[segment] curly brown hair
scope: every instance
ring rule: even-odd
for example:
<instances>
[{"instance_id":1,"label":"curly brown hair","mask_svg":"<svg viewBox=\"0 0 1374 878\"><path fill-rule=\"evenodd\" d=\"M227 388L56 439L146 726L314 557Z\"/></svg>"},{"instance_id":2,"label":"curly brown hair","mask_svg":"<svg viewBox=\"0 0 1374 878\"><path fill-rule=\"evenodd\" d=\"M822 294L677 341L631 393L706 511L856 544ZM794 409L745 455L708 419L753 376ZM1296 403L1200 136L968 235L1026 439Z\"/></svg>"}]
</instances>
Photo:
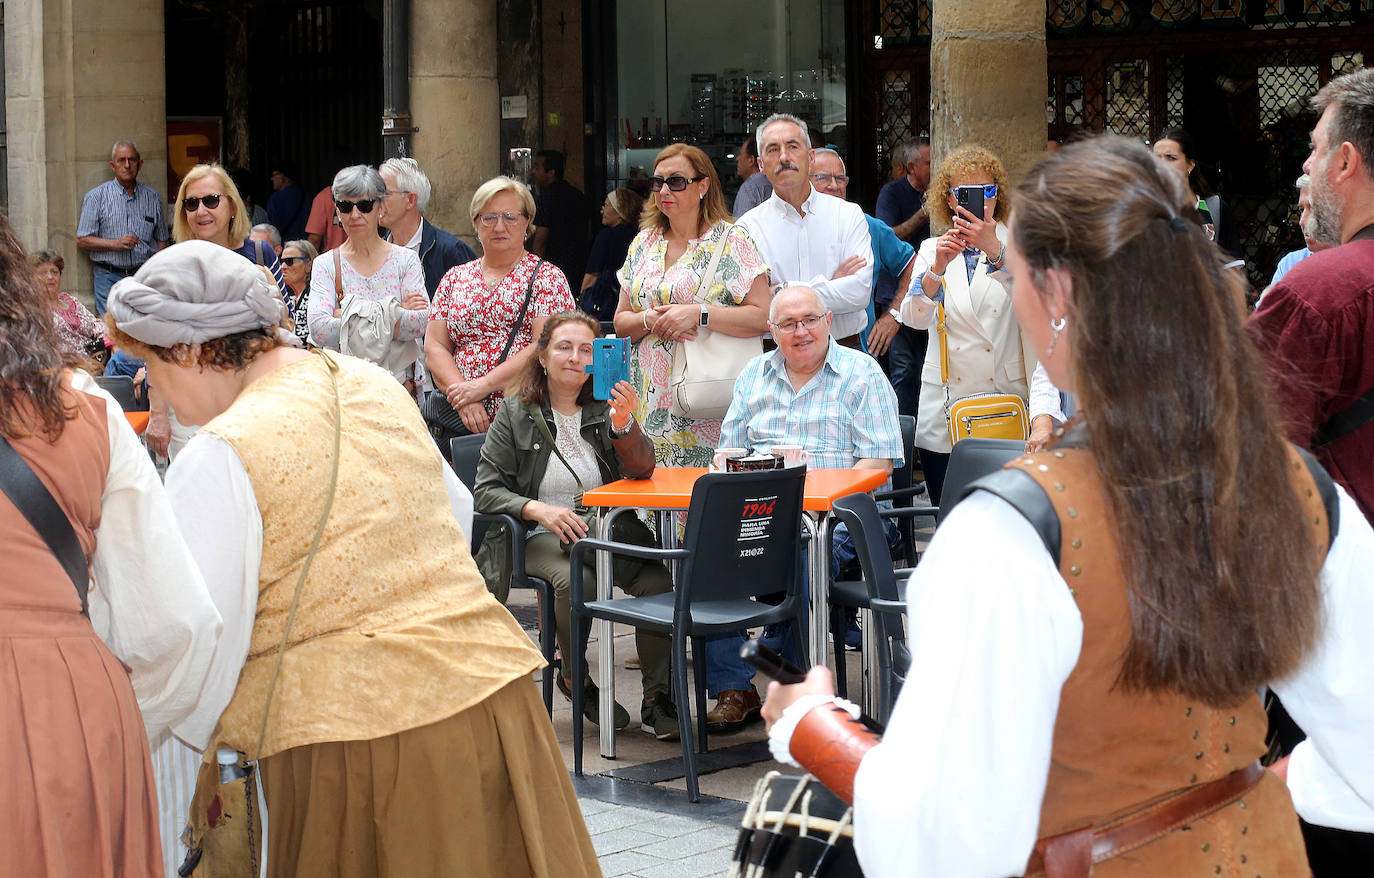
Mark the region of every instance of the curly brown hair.
<instances>
[{"instance_id":1,"label":"curly brown hair","mask_svg":"<svg viewBox=\"0 0 1374 878\"><path fill-rule=\"evenodd\" d=\"M224 371L241 371L264 353L282 345L273 327L261 328L237 333L200 343L200 357L192 357L192 345L181 343L168 347L149 345L127 334L118 327L111 313L105 313L104 320L113 346L137 358L146 360L153 356L162 361L181 366L199 365Z\"/></svg>"},{"instance_id":2,"label":"curly brown hair","mask_svg":"<svg viewBox=\"0 0 1374 878\"><path fill-rule=\"evenodd\" d=\"M977 145L966 145L958 148L943 160L933 176L927 189L926 203L931 217L941 228L953 225L953 215L946 199L953 178L987 174L998 187L998 195L992 219L1004 223L1011 212L1012 193L1010 180L1000 160L989 150Z\"/></svg>"},{"instance_id":3,"label":"curly brown hair","mask_svg":"<svg viewBox=\"0 0 1374 878\"><path fill-rule=\"evenodd\" d=\"M49 301L38 289L28 255L14 233L5 214L0 211L0 434L18 438L38 433L55 443L74 410L63 388L66 370L82 367L81 358L66 349L58 333Z\"/></svg>"}]
</instances>

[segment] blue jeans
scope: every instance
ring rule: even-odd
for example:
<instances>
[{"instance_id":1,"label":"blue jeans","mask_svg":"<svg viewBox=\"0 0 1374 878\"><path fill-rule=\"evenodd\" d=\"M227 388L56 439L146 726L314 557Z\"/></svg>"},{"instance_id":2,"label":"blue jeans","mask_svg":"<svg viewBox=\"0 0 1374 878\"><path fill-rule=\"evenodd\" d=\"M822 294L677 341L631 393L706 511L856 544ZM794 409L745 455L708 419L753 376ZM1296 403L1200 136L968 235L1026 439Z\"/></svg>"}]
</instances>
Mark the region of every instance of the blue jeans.
<instances>
[{"instance_id":1,"label":"blue jeans","mask_svg":"<svg viewBox=\"0 0 1374 878\"><path fill-rule=\"evenodd\" d=\"M138 370L144 366L143 361L129 355L121 350L116 349L112 353L106 365L104 375L109 376L126 376L134 379Z\"/></svg>"},{"instance_id":2,"label":"blue jeans","mask_svg":"<svg viewBox=\"0 0 1374 878\"><path fill-rule=\"evenodd\" d=\"M917 413L921 383L921 373L926 353L929 332L902 326L891 340L887 356L890 379L897 397L899 413L915 417Z\"/></svg>"},{"instance_id":3,"label":"blue jeans","mask_svg":"<svg viewBox=\"0 0 1374 878\"><path fill-rule=\"evenodd\" d=\"M109 292L113 284L127 276L120 272L113 271L96 262L93 266L93 273L95 312L97 316L102 316L105 311Z\"/></svg>"},{"instance_id":4,"label":"blue jeans","mask_svg":"<svg viewBox=\"0 0 1374 878\"><path fill-rule=\"evenodd\" d=\"M752 684L754 670L739 657L739 650L745 639L745 631L707 637L704 665L708 695L714 699L724 690L747 690ZM833 579L846 566L856 560L854 542L843 522L838 522L832 531L830 575ZM799 658L791 633L791 623L785 623L767 627L759 641L795 662ZM889 547L893 547L900 541L900 533L894 521L884 519L885 534ZM809 596L809 570L803 558L803 596Z\"/></svg>"}]
</instances>

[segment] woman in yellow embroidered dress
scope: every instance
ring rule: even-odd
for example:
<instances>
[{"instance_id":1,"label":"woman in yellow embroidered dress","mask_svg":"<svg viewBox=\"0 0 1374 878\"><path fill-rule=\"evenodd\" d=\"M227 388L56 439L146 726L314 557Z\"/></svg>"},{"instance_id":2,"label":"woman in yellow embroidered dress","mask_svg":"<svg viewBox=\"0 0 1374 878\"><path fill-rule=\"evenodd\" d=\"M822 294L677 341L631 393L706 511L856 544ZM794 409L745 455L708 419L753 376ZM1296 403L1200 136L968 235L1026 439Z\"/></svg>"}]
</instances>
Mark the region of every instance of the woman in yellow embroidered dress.
<instances>
[{"instance_id":1,"label":"woman in yellow embroidered dress","mask_svg":"<svg viewBox=\"0 0 1374 878\"><path fill-rule=\"evenodd\" d=\"M489 595L471 557L463 528L470 526L472 498L443 463L411 398L389 373L360 359L284 345L281 298L256 268L225 248L190 241L161 252L111 291L108 323L118 343L144 358L151 378L177 409L203 425L167 474L168 494L226 624L197 710L173 731L196 748L235 750L258 762L269 825L266 854L269 875L362 878L448 874L560 876L600 875L553 731L530 676L543 660L506 610Z\"/></svg>"},{"instance_id":2,"label":"woman in yellow embroidered dress","mask_svg":"<svg viewBox=\"0 0 1374 878\"><path fill-rule=\"evenodd\" d=\"M617 273L622 287L614 322L617 335L632 340L630 377L641 403L634 415L654 443L658 465L708 467L720 435L721 419L690 419L671 413L671 371L676 343L695 338L704 318L709 329L736 337L758 337L766 332L768 301L768 267L747 231L732 224L714 167L701 149L685 144L673 144L661 151L655 159L652 199L645 205L640 231L631 244L624 267ZM709 290L700 289L717 246L724 248Z\"/></svg>"}]
</instances>

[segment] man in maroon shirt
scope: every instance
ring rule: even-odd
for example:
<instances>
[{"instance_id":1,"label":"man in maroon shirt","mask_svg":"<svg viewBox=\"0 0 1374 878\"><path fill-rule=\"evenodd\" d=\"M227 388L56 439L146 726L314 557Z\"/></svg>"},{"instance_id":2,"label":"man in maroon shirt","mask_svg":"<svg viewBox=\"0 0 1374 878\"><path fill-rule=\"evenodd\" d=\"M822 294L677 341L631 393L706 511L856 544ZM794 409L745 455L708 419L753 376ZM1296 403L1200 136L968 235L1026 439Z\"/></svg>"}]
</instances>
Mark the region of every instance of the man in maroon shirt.
<instances>
[{"instance_id":1,"label":"man in maroon shirt","mask_svg":"<svg viewBox=\"0 0 1374 878\"><path fill-rule=\"evenodd\" d=\"M1333 477L1350 492L1368 518L1374 519L1374 420L1337 430L1331 419L1344 413L1356 424L1360 407L1350 408L1374 387L1374 68L1370 68L1334 79L1313 97L1313 106L1321 115L1312 135L1312 151L1302 170L1309 175L1310 220L1315 238L1341 241L1341 245L1316 254L1300 263L1266 294L1250 321L1275 378L1277 402L1293 442L1312 451Z\"/></svg>"}]
</instances>

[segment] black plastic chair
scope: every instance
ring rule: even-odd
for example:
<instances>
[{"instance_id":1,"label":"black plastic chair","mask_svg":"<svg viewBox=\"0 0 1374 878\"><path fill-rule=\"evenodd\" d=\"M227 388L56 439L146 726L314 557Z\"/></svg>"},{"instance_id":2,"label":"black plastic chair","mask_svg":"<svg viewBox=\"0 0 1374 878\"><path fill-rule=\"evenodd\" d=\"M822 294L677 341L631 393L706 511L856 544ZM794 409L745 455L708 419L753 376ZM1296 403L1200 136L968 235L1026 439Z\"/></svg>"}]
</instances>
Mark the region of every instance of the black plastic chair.
<instances>
[{"instance_id":1,"label":"black plastic chair","mask_svg":"<svg viewBox=\"0 0 1374 878\"><path fill-rule=\"evenodd\" d=\"M898 419L901 436L904 462L902 467L894 468L891 477L891 490L876 492L874 496L877 501L890 500L894 509L912 508L916 496L925 491L924 485L915 485L913 477L916 461L915 440L916 420L914 416L899 414ZM918 516L899 516L898 526L903 542L903 559L908 566L914 565L916 560L914 519Z\"/></svg>"},{"instance_id":2,"label":"black plastic chair","mask_svg":"<svg viewBox=\"0 0 1374 878\"><path fill-rule=\"evenodd\" d=\"M124 375L110 376L95 376L96 383L103 389L112 396L125 412L147 411L149 407L147 399L137 400L135 393L135 385L132 378Z\"/></svg>"},{"instance_id":3,"label":"black plastic chair","mask_svg":"<svg viewBox=\"0 0 1374 878\"><path fill-rule=\"evenodd\" d=\"M905 605L897 595L876 592L872 574L873 564L889 570L894 580L907 578L911 569L894 569L882 535L881 523L870 521L870 531L863 536L874 551L868 553L869 565L865 566L865 552L858 552L864 578L862 582L841 581L832 583L830 592L832 640L836 654L837 690L843 698L847 693L843 647L845 607L873 610L875 618L895 610L905 614ZM981 477L995 471L1024 453L1025 441L981 438L967 438L953 445L942 496L950 499L939 507L929 506L884 510L876 510L878 518L934 516L937 528L957 503L967 485ZM885 689L889 698L885 709L889 710L903 681L910 658L903 639L881 638L884 628L879 627L880 696ZM860 537L849 524L858 550Z\"/></svg>"},{"instance_id":4,"label":"black plastic chair","mask_svg":"<svg viewBox=\"0 0 1374 878\"><path fill-rule=\"evenodd\" d=\"M554 591L551 583L541 578L529 576L525 571L524 553L526 528L522 522L507 514L492 514L475 512L473 518L473 531L469 541L474 557L491 525L505 521L511 544L512 570L511 588L531 588L539 593L539 646L547 664L541 675L542 696L547 710L552 716L552 701L556 623L554 616ZM455 437L449 441L454 472L470 490L474 490L477 466L486 434Z\"/></svg>"},{"instance_id":5,"label":"black plastic chair","mask_svg":"<svg viewBox=\"0 0 1374 878\"><path fill-rule=\"evenodd\" d=\"M580 644L589 619L603 619L670 634L674 697L678 714L689 801L698 802L699 791L687 681L687 642L690 637L697 664L695 679L697 733L705 753L706 723L704 672L705 636L790 620L802 666L806 666L802 621L806 603L801 588L802 507L805 467L760 472L703 474L694 485L683 548L669 550L646 548L590 538L580 540L572 548L572 639ZM587 551L601 551L647 559L684 562L674 592L653 596L583 602L582 596L583 559ZM574 773L582 774L583 713L585 658L581 649L572 649ZM780 604L765 603L756 598L784 593Z\"/></svg>"}]
</instances>

